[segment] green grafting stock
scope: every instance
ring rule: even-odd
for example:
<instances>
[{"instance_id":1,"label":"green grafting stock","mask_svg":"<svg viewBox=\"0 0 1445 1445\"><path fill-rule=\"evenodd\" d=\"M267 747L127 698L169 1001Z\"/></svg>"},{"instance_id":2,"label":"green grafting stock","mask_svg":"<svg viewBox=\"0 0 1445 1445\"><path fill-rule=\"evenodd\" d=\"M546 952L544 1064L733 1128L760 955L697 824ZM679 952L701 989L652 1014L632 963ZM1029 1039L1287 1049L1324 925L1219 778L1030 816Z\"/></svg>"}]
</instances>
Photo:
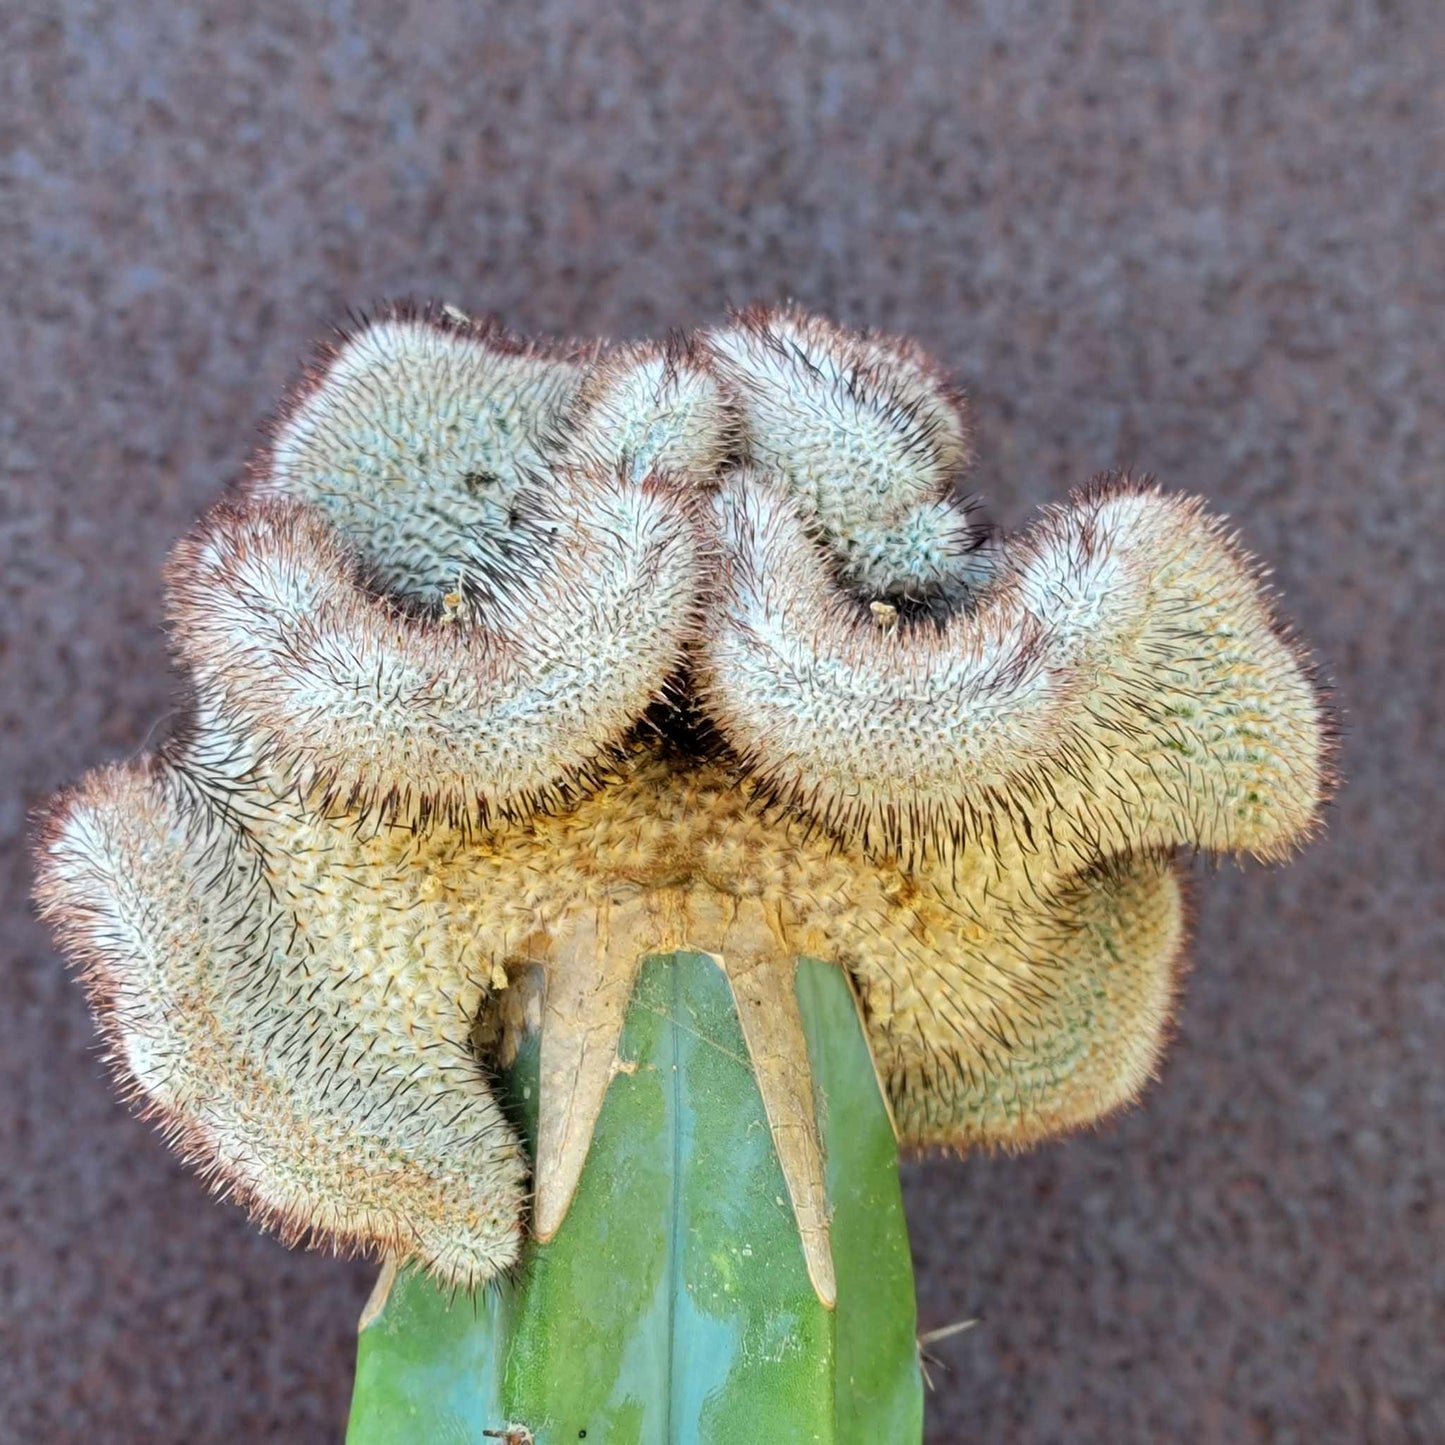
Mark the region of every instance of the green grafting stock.
<instances>
[{"instance_id":1,"label":"green grafting stock","mask_svg":"<svg viewBox=\"0 0 1445 1445\"><path fill-rule=\"evenodd\" d=\"M846 978L838 968L806 960L798 967L797 985L824 1156L838 1303L825 1308L810 1280L795 1218L727 977L707 954L682 953L649 959L638 979L609 1088L576 1195L560 1231L546 1244L531 1244L514 1276L474 1296L445 1290L409 1268L382 1282L361 1329L348 1445L478 1441L489 1431L546 1445L583 1439L608 1445L669 1445L673 1442L904 1442L921 1439L922 1405L912 1275L892 1131ZM525 1041L509 1078L520 1121L529 1135L535 1114L536 1039Z\"/></svg>"}]
</instances>

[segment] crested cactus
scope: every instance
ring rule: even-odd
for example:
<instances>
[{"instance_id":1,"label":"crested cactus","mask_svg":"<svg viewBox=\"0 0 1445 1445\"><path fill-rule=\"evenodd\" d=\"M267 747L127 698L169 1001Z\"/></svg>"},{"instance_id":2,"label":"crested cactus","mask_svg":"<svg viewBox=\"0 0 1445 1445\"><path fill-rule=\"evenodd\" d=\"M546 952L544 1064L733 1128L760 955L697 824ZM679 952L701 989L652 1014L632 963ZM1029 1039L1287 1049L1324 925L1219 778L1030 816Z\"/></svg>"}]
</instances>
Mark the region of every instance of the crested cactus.
<instances>
[{"instance_id":1,"label":"crested cactus","mask_svg":"<svg viewBox=\"0 0 1445 1445\"><path fill-rule=\"evenodd\" d=\"M1275 618L1256 566L1201 504L1119 476L1096 481L1013 538L990 534L963 497L972 444L964 399L917 348L791 312L750 311L687 341L602 348L533 346L452 311L391 308L318 354L238 488L176 549L168 575L175 646L194 686L190 720L154 758L97 772L53 806L38 836L39 902L82 971L118 1074L210 1179L285 1236L414 1261L446 1286L480 1286L516 1262L524 1235L555 1237L579 1185L643 960L686 949L713 955L726 971L814 1290L826 1305L836 1298L825 1141L817 1125L794 969L806 957L846 971L902 1145L1020 1147L1098 1119L1132 1100L1158 1064L1185 937L1176 855L1183 849L1280 859L1312 833L1330 780L1329 718L1307 660ZM537 967L544 977L533 1160L493 1082L526 1027L517 981Z\"/></svg>"}]
</instances>

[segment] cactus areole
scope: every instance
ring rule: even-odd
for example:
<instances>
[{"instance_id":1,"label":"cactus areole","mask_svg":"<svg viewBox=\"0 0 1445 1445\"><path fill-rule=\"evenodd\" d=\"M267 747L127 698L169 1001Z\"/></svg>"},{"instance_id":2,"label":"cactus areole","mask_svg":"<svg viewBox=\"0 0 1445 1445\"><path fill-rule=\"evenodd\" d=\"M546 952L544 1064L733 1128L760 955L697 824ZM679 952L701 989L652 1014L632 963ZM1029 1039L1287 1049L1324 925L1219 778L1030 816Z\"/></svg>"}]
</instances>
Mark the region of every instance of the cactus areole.
<instances>
[{"instance_id":1,"label":"cactus areole","mask_svg":"<svg viewBox=\"0 0 1445 1445\"><path fill-rule=\"evenodd\" d=\"M1332 771L1329 714L1302 649L1276 619L1256 565L1203 504L1120 474L1095 479L1013 536L992 532L963 499L973 447L965 399L918 347L788 310L751 310L679 342L611 346L527 343L448 307L383 310L318 351L236 488L175 548L168 574L172 639L191 686L188 720L154 756L97 771L54 803L38 831L38 901L80 969L118 1077L207 1178L287 1239L371 1252L464 1298L563 1230L611 1088L635 1063L619 1045L647 958L708 956L730 989L740 1046L793 1220L791 1236L819 1308L838 1304L837 1199L797 971L802 958L836 970L849 989L902 1148L1019 1148L1096 1121L1135 1098L1160 1061L1185 941L1177 858L1191 850L1281 859L1315 830ZM502 1070L533 1045L534 1112L525 1126L503 1098Z\"/></svg>"}]
</instances>

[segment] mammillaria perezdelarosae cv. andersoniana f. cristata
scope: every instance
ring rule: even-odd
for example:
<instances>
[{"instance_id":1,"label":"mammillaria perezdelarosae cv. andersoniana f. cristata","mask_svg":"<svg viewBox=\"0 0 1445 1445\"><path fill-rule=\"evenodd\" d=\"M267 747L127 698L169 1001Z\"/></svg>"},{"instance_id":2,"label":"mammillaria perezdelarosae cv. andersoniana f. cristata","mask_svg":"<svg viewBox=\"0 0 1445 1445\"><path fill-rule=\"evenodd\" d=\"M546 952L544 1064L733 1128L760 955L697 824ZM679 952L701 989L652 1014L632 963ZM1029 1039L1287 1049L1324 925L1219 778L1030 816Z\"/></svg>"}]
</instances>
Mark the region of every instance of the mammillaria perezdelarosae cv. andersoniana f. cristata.
<instances>
[{"instance_id":1,"label":"mammillaria perezdelarosae cv. andersoniana f. cristata","mask_svg":"<svg viewBox=\"0 0 1445 1445\"><path fill-rule=\"evenodd\" d=\"M418 1259L445 1281L476 1285L515 1260L527 1210L530 1164L489 1083L488 1049L519 968L546 970L548 1024L538 1149L575 1182L639 961L684 946L720 955L742 1004L772 999L799 955L847 968L904 1145L1018 1147L1096 1120L1135 1097L1159 1060L1185 940L1177 852L1285 855L1314 829L1331 771L1328 714L1302 651L1275 619L1255 565L1199 502L1120 475L1097 479L1011 537L991 534L962 499L972 444L964 399L915 346L789 311L751 311L687 340L611 347L528 344L450 309L388 308L318 353L239 486L177 547L168 573L175 646L193 687L188 720L155 756L98 771L56 802L39 832L40 903L83 973L118 1075L207 1176L283 1234ZM539 1225L554 1227L567 1180L535 1203ZM801 1037L782 1010L772 1031L781 1050Z\"/></svg>"}]
</instances>

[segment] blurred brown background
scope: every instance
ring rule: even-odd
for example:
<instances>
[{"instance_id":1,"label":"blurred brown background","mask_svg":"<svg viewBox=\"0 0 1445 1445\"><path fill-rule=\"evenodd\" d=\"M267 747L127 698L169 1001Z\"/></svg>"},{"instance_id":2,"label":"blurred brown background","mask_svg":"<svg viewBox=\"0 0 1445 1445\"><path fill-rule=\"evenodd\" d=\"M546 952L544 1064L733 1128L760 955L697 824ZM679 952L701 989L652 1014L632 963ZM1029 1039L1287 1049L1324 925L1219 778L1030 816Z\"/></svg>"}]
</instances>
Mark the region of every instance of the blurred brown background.
<instances>
[{"instance_id":1,"label":"blurred brown background","mask_svg":"<svg viewBox=\"0 0 1445 1445\"><path fill-rule=\"evenodd\" d=\"M0 17L0 829L6 914L0 970L0 1438L24 1442L337 1440L345 1418L355 1322L372 1270L284 1250L217 1205L110 1096L81 997L28 910L25 812L56 786L153 738L170 706L159 571L169 545L237 467L307 340L352 304L406 292L498 312L520 329L625 335L701 323L729 302L788 294L844 319L914 333L970 385L978 408L979 490L1006 524L1096 470L1128 463L1213 500L1275 566L1286 603L1339 683L1349 779L1324 840L1287 871L1198 869L1195 969L1171 1059L1144 1107L1100 1132L1028 1157L929 1164L907 1177L925 1328L978 1314L981 1326L940 1348L930 1439L953 1442L1445 1441L1441 736L1445 463L1445 17L1435 0L1266 6L1239 0L1074 4L532 3L6 2Z\"/></svg>"}]
</instances>

